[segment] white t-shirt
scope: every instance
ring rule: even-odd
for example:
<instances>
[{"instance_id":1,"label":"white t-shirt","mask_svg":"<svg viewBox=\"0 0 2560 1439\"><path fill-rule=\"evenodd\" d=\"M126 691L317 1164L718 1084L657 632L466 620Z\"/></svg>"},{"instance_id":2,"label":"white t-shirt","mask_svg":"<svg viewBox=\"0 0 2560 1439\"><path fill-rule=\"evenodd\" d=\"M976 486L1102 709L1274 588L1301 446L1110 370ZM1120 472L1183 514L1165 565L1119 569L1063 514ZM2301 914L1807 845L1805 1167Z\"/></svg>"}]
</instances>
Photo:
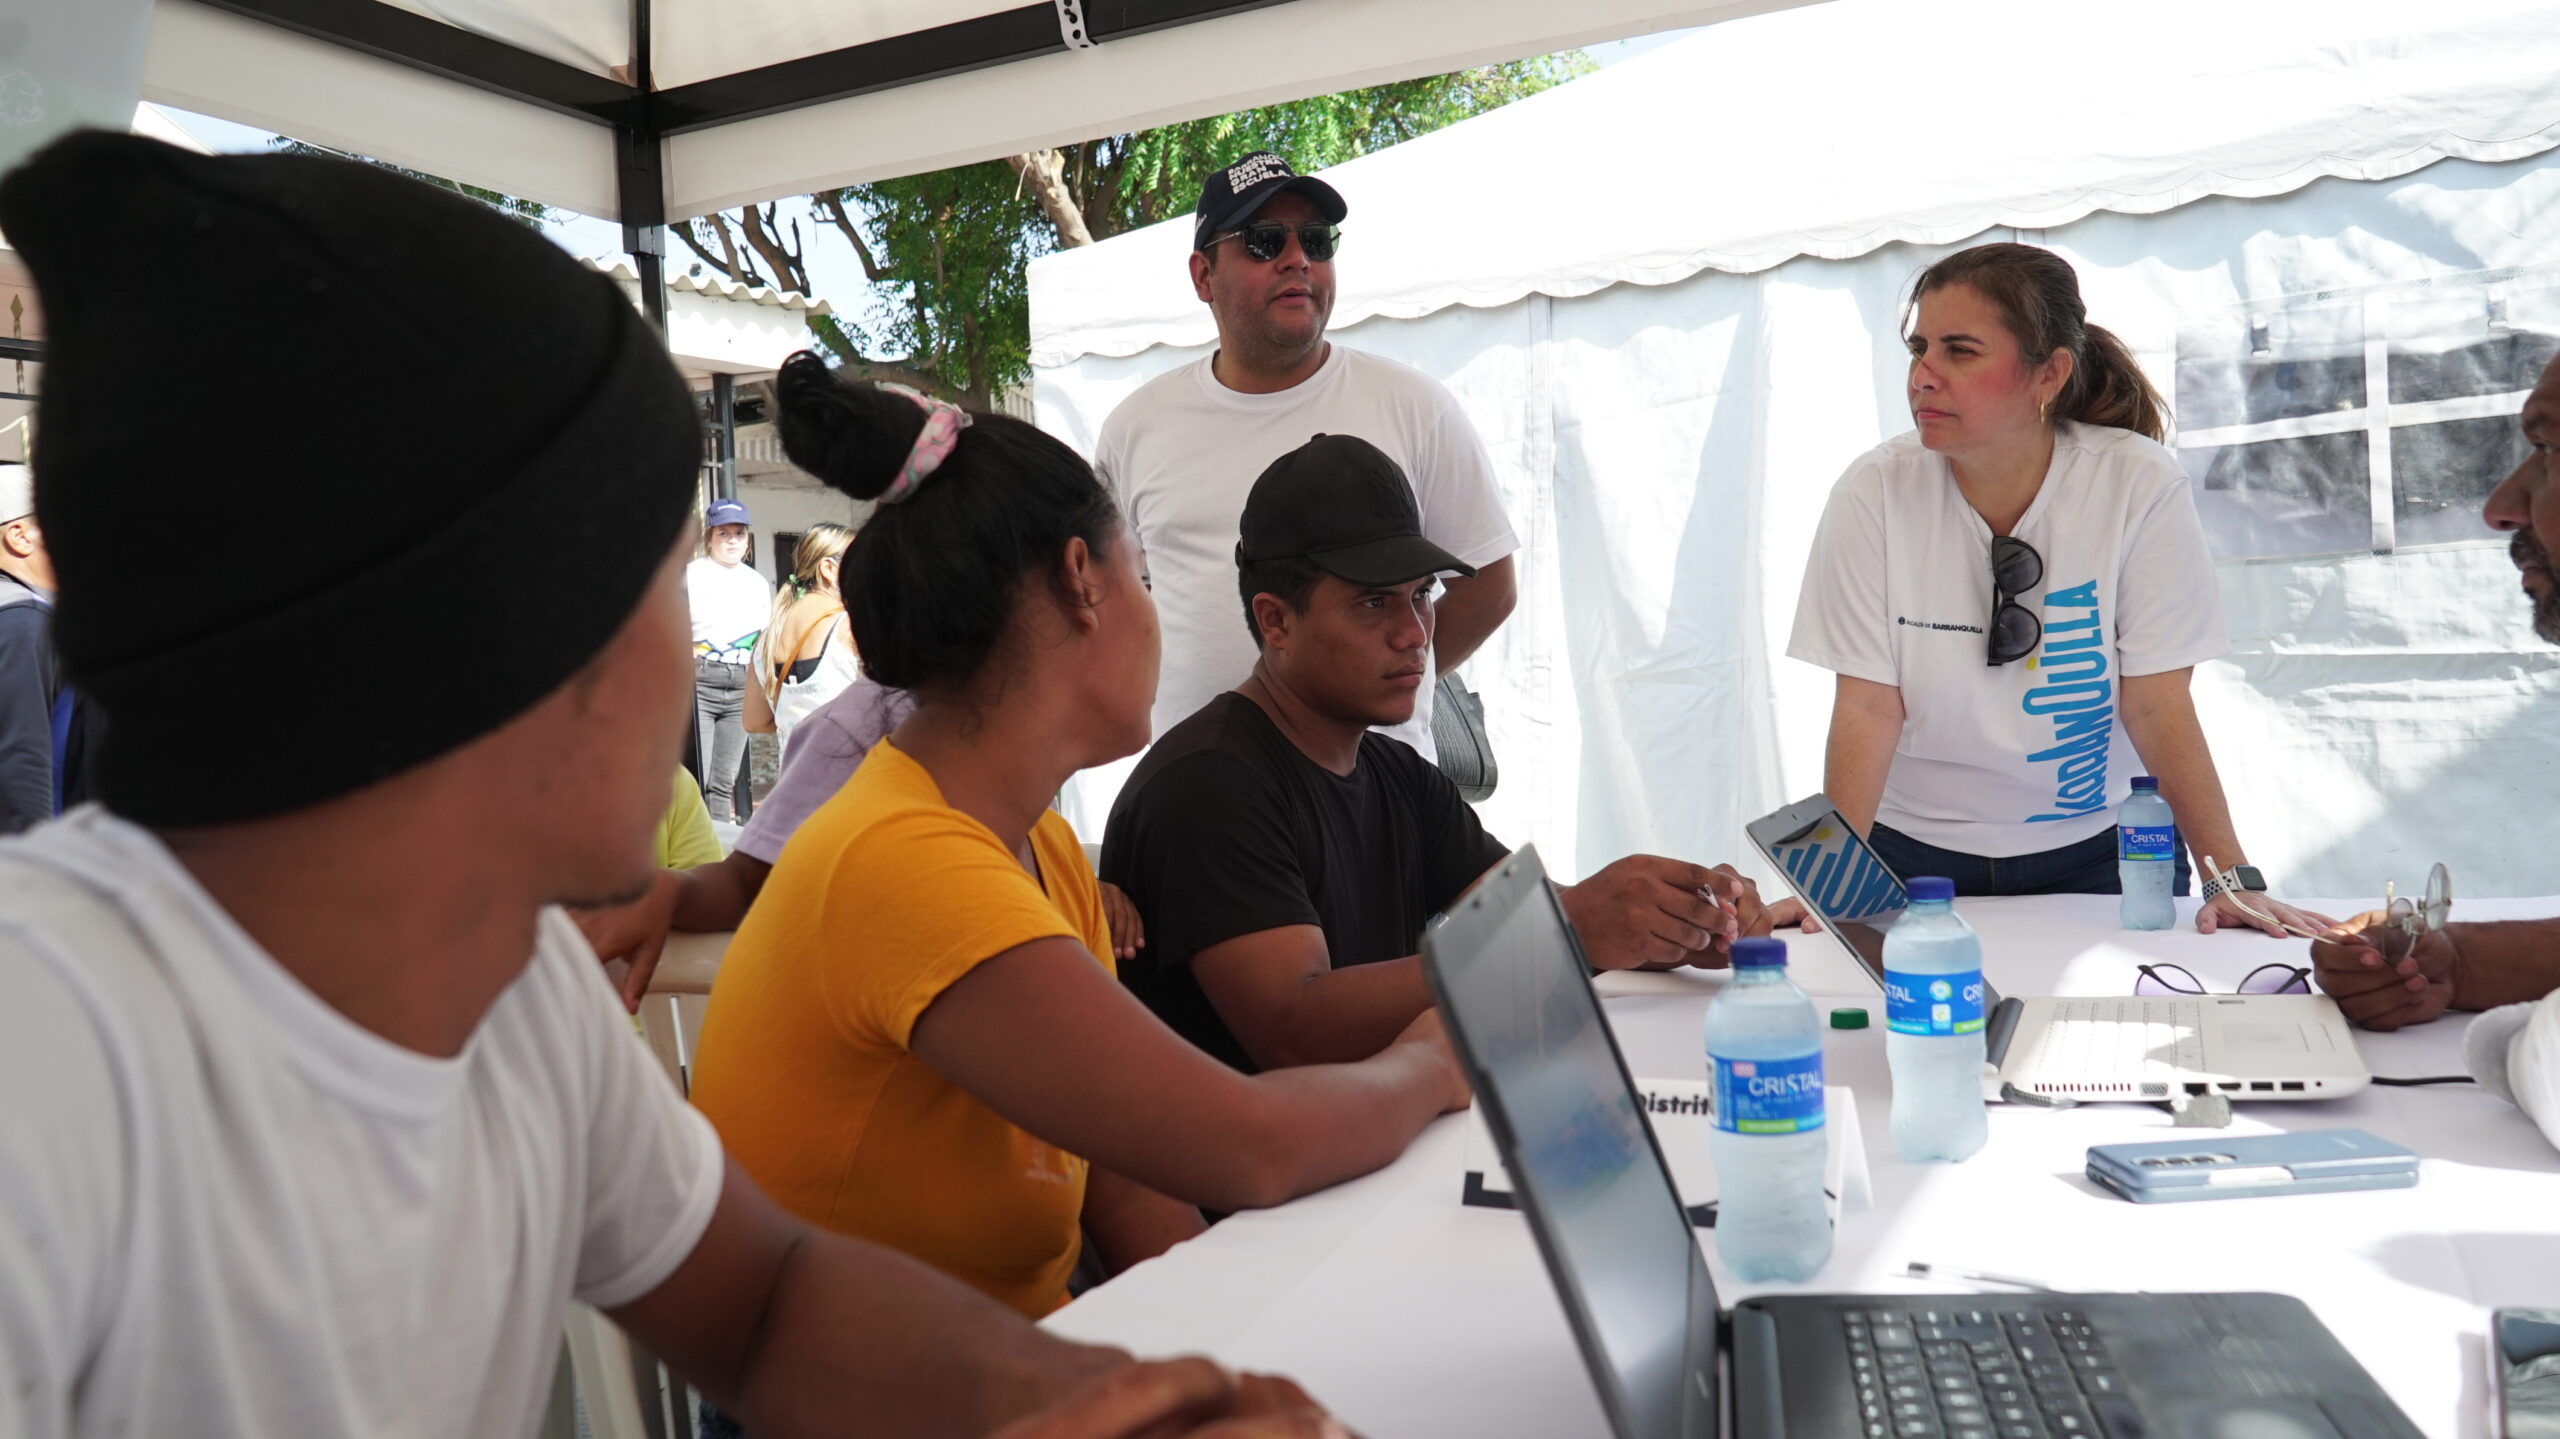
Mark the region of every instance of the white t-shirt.
<instances>
[{"instance_id":1,"label":"white t-shirt","mask_svg":"<svg viewBox=\"0 0 2560 1439\"><path fill-rule=\"evenodd\" d=\"M684 1104L634 1033L574 926L556 910L543 915L536 952L458 1057L440 1060L390 1044L329 1007L262 952L146 831L88 807L0 846L0 1435L65 1436L530 1435L548 1396L569 1297L612 1307L659 1286L699 1242L721 1190L723 1155L708 1122Z\"/></svg>"},{"instance_id":2,"label":"white t-shirt","mask_svg":"<svg viewBox=\"0 0 2560 1439\"><path fill-rule=\"evenodd\" d=\"M1107 417L1098 438L1094 466L1139 537L1162 627L1163 661L1152 721L1158 736L1249 676L1257 655L1238 589L1237 547L1242 509L1255 481L1272 462L1322 432L1366 439L1398 463L1414 488L1424 536L1469 566L1481 567L1511 554L1519 545L1502 507L1490 457L1452 395L1428 375L1391 360L1334 343L1323 366L1303 384L1272 394L1242 394L1218 382L1208 358L1161 375L1139 388ZM1412 720L1386 732L1434 758L1429 718L1436 672L1426 677Z\"/></svg>"},{"instance_id":3,"label":"white t-shirt","mask_svg":"<svg viewBox=\"0 0 2560 1439\"><path fill-rule=\"evenodd\" d=\"M2511 1004L2474 1016L2464 1035L2468 1071L2484 1087L2518 1105L2555 1147L2560 1147L2560 992L2536 1002Z\"/></svg>"},{"instance_id":4,"label":"white t-shirt","mask_svg":"<svg viewBox=\"0 0 2560 1439\"><path fill-rule=\"evenodd\" d=\"M772 588L755 569L745 564L726 566L705 556L689 562L685 574L693 640L698 654L732 663L749 663L753 645L770 617Z\"/></svg>"},{"instance_id":5,"label":"white t-shirt","mask_svg":"<svg viewBox=\"0 0 2560 1439\"><path fill-rule=\"evenodd\" d=\"M1899 688L1907 715L1876 818L1926 844L1980 856L2009 857L2063 847L2104 831L2142 769L2119 717L2120 680L2192 666L2226 652L2219 584L2186 477L2165 448L2128 430L2063 423L2044 485L2013 532L2043 557L2045 582L2019 599L2046 627L2036 654L2004 666L1988 666L1991 530L1958 490L1947 461L1907 432L1858 458L1832 492L1807 566L1788 654L1836 672Z\"/></svg>"}]
</instances>

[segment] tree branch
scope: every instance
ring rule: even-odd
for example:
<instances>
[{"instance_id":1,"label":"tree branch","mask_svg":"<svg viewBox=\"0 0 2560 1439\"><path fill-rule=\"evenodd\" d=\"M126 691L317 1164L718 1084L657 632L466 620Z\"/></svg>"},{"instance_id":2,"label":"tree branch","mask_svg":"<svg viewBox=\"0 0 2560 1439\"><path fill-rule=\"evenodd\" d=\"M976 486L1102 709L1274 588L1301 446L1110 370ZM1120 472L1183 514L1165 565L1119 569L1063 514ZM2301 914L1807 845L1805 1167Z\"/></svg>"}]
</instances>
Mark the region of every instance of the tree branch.
<instances>
[{"instance_id":1,"label":"tree branch","mask_svg":"<svg viewBox=\"0 0 2560 1439\"><path fill-rule=\"evenodd\" d=\"M699 258L734 283L749 283L735 272L736 263L734 246L725 246L729 257L724 259L711 253L703 244L695 231L693 221L676 223L669 227Z\"/></svg>"},{"instance_id":2,"label":"tree branch","mask_svg":"<svg viewBox=\"0 0 2560 1439\"><path fill-rule=\"evenodd\" d=\"M848 378L901 383L929 394L956 401L972 398L967 392L954 386L942 376L904 364L876 361L865 358L848 358L839 366L838 373Z\"/></svg>"},{"instance_id":3,"label":"tree branch","mask_svg":"<svg viewBox=\"0 0 2560 1439\"><path fill-rule=\"evenodd\" d=\"M1055 228L1060 245L1071 248L1091 245L1095 241L1064 179L1064 155L1054 148L1033 152L1006 156L1006 163L1033 195Z\"/></svg>"},{"instance_id":4,"label":"tree branch","mask_svg":"<svg viewBox=\"0 0 2560 1439\"><path fill-rule=\"evenodd\" d=\"M893 278L885 268L879 264L857 225L853 222L838 193L828 192L810 197L817 202L828 220L852 245L863 266L867 279L873 283L883 283Z\"/></svg>"},{"instance_id":5,"label":"tree branch","mask_svg":"<svg viewBox=\"0 0 2560 1439\"><path fill-rule=\"evenodd\" d=\"M768 227L771 217L752 205L740 211L740 225L750 246L764 259L781 281L781 287L804 294L808 293L809 283L803 269Z\"/></svg>"}]
</instances>

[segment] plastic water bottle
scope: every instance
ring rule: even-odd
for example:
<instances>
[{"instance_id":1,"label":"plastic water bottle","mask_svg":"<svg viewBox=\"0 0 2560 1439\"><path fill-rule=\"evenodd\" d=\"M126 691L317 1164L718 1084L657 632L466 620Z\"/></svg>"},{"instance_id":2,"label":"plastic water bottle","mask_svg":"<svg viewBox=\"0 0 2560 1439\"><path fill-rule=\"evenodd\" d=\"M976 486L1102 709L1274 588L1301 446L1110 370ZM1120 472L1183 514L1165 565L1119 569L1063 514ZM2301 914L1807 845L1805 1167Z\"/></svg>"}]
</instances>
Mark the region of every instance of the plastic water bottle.
<instances>
[{"instance_id":1,"label":"plastic water bottle","mask_svg":"<svg viewBox=\"0 0 2560 1439\"><path fill-rule=\"evenodd\" d=\"M1732 975L1705 1017L1705 1040L1715 1111L1710 1141L1719 1191L1715 1233L1718 1255L1735 1275L1746 1280L1803 1281L1820 1271L1834 1244L1824 1190L1828 1136L1825 1128L1822 1035L1813 1004L1787 976L1785 945L1776 939L1739 939L1732 948Z\"/></svg>"},{"instance_id":2,"label":"plastic water bottle","mask_svg":"<svg viewBox=\"0 0 2560 1439\"><path fill-rule=\"evenodd\" d=\"M1898 1154L1908 1162L1962 1161L1981 1149L1988 1138L1982 1075L1985 1059L1985 990L1979 939L1953 907L1953 882L1941 877L1914 877L1906 884L1910 904L1886 935L1883 948L1887 1002L1887 1056L1892 1078L1891 1128Z\"/></svg>"},{"instance_id":3,"label":"plastic water bottle","mask_svg":"<svg viewBox=\"0 0 2560 1439\"><path fill-rule=\"evenodd\" d=\"M2132 793L2117 814L2120 888L2120 926L2127 930L2168 930L2176 921L2172 892L2178 839L2172 810L2158 793L2156 778L2143 776L2132 779Z\"/></svg>"}]
</instances>

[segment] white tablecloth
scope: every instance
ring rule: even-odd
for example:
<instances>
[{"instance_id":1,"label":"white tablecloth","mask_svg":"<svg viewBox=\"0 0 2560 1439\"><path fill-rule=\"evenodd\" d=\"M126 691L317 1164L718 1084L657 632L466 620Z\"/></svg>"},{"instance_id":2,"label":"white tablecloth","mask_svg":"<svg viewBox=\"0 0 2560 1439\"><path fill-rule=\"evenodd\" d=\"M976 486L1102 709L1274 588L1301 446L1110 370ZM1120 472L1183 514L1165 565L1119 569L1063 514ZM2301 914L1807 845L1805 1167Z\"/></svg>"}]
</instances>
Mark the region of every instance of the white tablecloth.
<instances>
[{"instance_id":1,"label":"white tablecloth","mask_svg":"<svg viewBox=\"0 0 2560 1439\"><path fill-rule=\"evenodd\" d=\"M1987 1150L1961 1166L1910 1166L1892 1154L1880 997L1828 939L1793 942L1796 975L1821 1005L1858 1004L1875 1016L1874 1028L1828 1035L1828 1074L1856 1091L1875 1189L1874 1207L1844 1221L1831 1262L1808 1290L1891 1293L1979 1292L1900 1278L1910 1260L2011 1274L2077 1290L2272 1290L2304 1298L2430 1436L2485 1435L2488 1391L2487 1310L2500 1305L2560 1305L2560 1159L2518 1111L2471 1085L2383 1089L2338 1101L2241 1104L2231 1134L2352 1125L2406 1145L2425 1156L2415 1189L2141 1207L2106 1195L2082 1176L2088 1145L2172 1137L2170 1115L2149 1105L2091 1105L2063 1112L1994 1106ZM1505 1435L1605 1439L1607 1428L1533 1243L1519 1215L1460 1206L1460 1123L1440 1120L1389 1169L1267 1212L1241 1215L1071 1303L1048 1322L1057 1333L1152 1354L1202 1352L1233 1366L1292 1375L1370 1439ZM2118 931L2112 897L1960 901L1986 943L1986 972L2003 993L2128 994L2139 959L2171 958L2219 989L2268 960L2302 961L2304 944L2252 935L2197 936L2188 925L2155 934ZM1700 1076L1702 1015L1722 976L1691 972L1604 977L1607 1013L1633 1068L1643 1076ZM2359 1036L2370 1069L2381 1075L2461 1074L2462 1015L2396 1034ZM2560 901L2463 901L2461 919L2560 914ZM1746 1286L1716 1270L1723 1303L1775 1286ZM2358 904L2310 904L2343 917Z\"/></svg>"}]
</instances>

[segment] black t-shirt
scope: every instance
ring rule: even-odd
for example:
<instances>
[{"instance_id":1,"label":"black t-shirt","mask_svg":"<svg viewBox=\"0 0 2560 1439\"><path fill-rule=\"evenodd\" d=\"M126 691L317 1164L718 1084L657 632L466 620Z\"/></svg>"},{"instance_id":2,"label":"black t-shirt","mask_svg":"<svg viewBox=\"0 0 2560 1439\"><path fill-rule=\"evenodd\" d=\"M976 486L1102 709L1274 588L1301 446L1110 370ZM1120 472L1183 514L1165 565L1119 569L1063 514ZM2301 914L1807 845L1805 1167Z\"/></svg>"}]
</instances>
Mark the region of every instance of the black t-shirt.
<instances>
[{"instance_id":1,"label":"black t-shirt","mask_svg":"<svg viewBox=\"0 0 2560 1439\"><path fill-rule=\"evenodd\" d=\"M1339 777L1301 753L1253 700L1230 691L1163 734L1137 767L1116 801L1106 829L1100 876L1126 891L1144 920L1147 943L1119 972L1132 991L1174 1030L1246 1073L1255 1068L1196 983L1189 962L1198 952L1243 935L1291 925L1319 925L1335 968L1411 956L1425 924L1508 851L1483 828L1450 780L1406 744L1372 732L1363 737L1353 774Z\"/></svg>"}]
</instances>

